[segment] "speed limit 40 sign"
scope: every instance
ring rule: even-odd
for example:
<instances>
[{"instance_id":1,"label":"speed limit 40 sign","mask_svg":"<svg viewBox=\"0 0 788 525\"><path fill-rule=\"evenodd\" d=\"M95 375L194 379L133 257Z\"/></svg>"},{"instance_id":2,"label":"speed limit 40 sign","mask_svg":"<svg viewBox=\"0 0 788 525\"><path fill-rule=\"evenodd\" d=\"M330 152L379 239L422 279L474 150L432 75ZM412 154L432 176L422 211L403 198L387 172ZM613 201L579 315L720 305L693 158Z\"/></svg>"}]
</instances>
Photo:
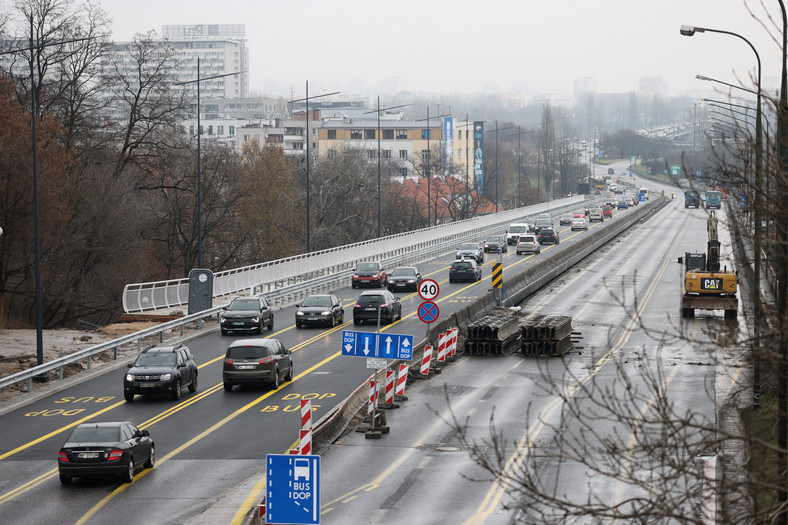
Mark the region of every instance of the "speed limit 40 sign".
<instances>
[{"instance_id":1,"label":"speed limit 40 sign","mask_svg":"<svg viewBox=\"0 0 788 525\"><path fill-rule=\"evenodd\" d=\"M425 301L431 301L439 296L439 285L435 280L431 279L425 279L419 284L418 291L419 296Z\"/></svg>"}]
</instances>

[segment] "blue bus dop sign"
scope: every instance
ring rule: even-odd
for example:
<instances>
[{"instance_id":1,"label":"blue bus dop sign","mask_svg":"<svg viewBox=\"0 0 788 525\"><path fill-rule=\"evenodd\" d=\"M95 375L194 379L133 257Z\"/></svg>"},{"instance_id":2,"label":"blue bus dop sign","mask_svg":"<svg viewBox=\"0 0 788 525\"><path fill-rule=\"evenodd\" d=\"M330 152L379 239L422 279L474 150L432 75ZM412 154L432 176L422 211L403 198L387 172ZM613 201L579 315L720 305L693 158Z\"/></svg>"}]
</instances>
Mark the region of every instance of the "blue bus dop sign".
<instances>
[{"instance_id":1,"label":"blue bus dop sign","mask_svg":"<svg viewBox=\"0 0 788 525\"><path fill-rule=\"evenodd\" d=\"M268 454L267 459L266 522L280 524L320 524L320 484L319 480L320 468L320 457L316 455L282 455Z\"/></svg>"}]
</instances>

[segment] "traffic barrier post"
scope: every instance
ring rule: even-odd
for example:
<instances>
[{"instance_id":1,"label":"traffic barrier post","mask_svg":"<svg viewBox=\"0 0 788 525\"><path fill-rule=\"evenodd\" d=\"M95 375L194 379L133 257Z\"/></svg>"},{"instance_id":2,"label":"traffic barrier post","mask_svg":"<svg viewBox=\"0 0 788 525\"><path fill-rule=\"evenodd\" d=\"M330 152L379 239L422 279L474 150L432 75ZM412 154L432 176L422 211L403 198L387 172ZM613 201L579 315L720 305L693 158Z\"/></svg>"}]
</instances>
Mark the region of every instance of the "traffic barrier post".
<instances>
[{"instance_id":1,"label":"traffic barrier post","mask_svg":"<svg viewBox=\"0 0 788 525\"><path fill-rule=\"evenodd\" d=\"M401 363L399 368L399 372L397 378L395 393L395 399L398 401L403 401L407 400L405 393L406 382L409 370L409 367L407 363Z\"/></svg>"},{"instance_id":2,"label":"traffic barrier post","mask_svg":"<svg viewBox=\"0 0 788 525\"><path fill-rule=\"evenodd\" d=\"M299 447L300 455L310 455L312 450L312 429L306 430L302 429L300 432L300 438Z\"/></svg>"},{"instance_id":3,"label":"traffic barrier post","mask_svg":"<svg viewBox=\"0 0 788 525\"><path fill-rule=\"evenodd\" d=\"M399 405L394 403L395 393L395 371L387 368L386 373L386 380L384 390L384 402L378 405L380 409L390 409L399 408Z\"/></svg>"},{"instance_id":4,"label":"traffic barrier post","mask_svg":"<svg viewBox=\"0 0 788 525\"><path fill-rule=\"evenodd\" d=\"M420 377L425 379L429 376L432 353L433 350L431 345L426 344L424 350L421 366L420 373Z\"/></svg>"},{"instance_id":5,"label":"traffic barrier post","mask_svg":"<svg viewBox=\"0 0 788 525\"><path fill-rule=\"evenodd\" d=\"M312 430L311 404L311 400L307 399L306 400L302 399L300 403L301 403L301 430Z\"/></svg>"},{"instance_id":6,"label":"traffic barrier post","mask_svg":"<svg viewBox=\"0 0 788 525\"><path fill-rule=\"evenodd\" d=\"M441 332L438 339L438 346L437 365L442 367L445 363L447 337L447 333Z\"/></svg>"},{"instance_id":7,"label":"traffic barrier post","mask_svg":"<svg viewBox=\"0 0 788 525\"><path fill-rule=\"evenodd\" d=\"M455 327L451 329L451 333L450 346L449 356L451 360L456 360L456 352L458 339L458 335L459 329Z\"/></svg>"},{"instance_id":8,"label":"traffic barrier post","mask_svg":"<svg viewBox=\"0 0 788 525\"><path fill-rule=\"evenodd\" d=\"M372 416L375 408L376 394L376 383L375 378L370 380L368 402L368 415Z\"/></svg>"}]
</instances>

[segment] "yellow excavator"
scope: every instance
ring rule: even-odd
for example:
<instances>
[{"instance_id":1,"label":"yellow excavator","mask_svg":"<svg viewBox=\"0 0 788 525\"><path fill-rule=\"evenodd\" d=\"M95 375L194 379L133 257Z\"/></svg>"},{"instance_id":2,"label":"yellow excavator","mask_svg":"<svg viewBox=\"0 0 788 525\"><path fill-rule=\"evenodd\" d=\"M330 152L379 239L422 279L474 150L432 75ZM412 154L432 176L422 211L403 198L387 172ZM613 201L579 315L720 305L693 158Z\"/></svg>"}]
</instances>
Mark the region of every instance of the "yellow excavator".
<instances>
[{"instance_id":1,"label":"yellow excavator","mask_svg":"<svg viewBox=\"0 0 788 525\"><path fill-rule=\"evenodd\" d=\"M707 253L685 253L685 257L678 257L678 263L684 265L683 272L684 289L681 298L681 311L682 317L694 317L695 309L708 310L724 310L725 318L736 318L738 307L737 291L738 287L738 277L737 272L728 270L726 265L721 271L720 266L720 243L718 237L717 218L714 212L710 212L707 222L708 244Z\"/></svg>"}]
</instances>

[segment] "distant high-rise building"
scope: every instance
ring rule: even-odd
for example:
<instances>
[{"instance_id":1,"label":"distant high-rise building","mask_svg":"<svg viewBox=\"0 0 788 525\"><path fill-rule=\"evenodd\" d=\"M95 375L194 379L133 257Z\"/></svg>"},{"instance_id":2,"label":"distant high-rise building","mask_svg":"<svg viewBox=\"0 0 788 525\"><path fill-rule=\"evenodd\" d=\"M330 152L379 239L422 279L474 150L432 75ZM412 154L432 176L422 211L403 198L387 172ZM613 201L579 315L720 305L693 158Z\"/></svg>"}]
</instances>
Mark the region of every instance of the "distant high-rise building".
<instances>
[{"instance_id":1,"label":"distant high-rise building","mask_svg":"<svg viewBox=\"0 0 788 525\"><path fill-rule=\"evenodd\" d=\"M639 93L655 96L667 96L668 92L667 85L663 82L662 77L641 77L639 80Z\"/></svg>"},{"instance_id":2,"label":"distant high-rise building","mask_svg":"<svg viewBox=\"0 0 788 525\"><path fill-rule=\"evenodd\" d=\"M573 93L576 100L580 95L581 93L590 92L595 92L597 88L595 78L591 77L579 77L574 80L574 86Z\"/></svg>"}]
</instances>

